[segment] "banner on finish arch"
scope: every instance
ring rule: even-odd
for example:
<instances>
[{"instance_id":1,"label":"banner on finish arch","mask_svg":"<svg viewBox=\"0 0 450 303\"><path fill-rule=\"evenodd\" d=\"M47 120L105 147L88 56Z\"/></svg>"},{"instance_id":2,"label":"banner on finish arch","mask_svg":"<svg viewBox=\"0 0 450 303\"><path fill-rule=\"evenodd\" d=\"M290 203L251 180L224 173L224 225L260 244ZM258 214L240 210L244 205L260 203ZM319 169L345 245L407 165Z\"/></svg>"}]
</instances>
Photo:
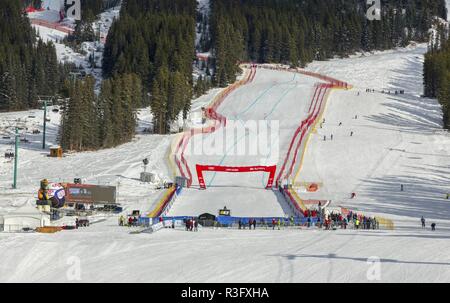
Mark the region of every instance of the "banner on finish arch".
<instances>
[{"instance_id":1,"label":"banner on finish arch","mask_svg":"<svg viewBox=\"0 0 450 303\"><path fill-rule=\"evenodd\" d=\"M206 171L222 172L231 173L240 173L263 172L269 172L269 178L265 189L271 189L273 186L274 178L276 170L276 166L254 166L242 167L244 166L236 167L221 166L211 165L196 165L196 169L200 188L202 189L206 189L206 184L203 176L203 172Z\"/></svg>"}]
</instances>

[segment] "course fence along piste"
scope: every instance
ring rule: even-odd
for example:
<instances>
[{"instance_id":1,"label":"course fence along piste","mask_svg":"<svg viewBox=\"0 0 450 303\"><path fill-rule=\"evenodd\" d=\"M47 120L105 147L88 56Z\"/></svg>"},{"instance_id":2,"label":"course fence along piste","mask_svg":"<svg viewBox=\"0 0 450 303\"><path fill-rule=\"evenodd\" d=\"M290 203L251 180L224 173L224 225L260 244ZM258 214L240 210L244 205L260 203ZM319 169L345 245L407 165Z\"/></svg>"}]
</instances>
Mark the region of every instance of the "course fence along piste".
<instances>
[{"instance_id":1,"label":"course fence along piste","mask_svg":"<svg viewBox=\"0 0 450 303\"><path fill-rule=\"evenodd\" d=\"M51 29L57 30L63 32L67 34L69 34L73 33L74 30L71 28L64 26L63 26L58 23L54 23L47 21L39 19L35 19L33 18L31 19L30 20L31 24L45 27Z\"/></svg>"},{"instance_id":2,"label":"course fence along piste","mask_svg":"<svg viewBox=\"0 0 450 303\"><path fill-rule=\"evenodd\" d=\"M315 85L315 90L310 104L308 117L302 121L300 125L296 130L292 139L291 140L288 151L277 177L276 183L279 187L281 179L287 180L292 176L293 170L297 162L299 152L302 147L305 151L307 140L304 139L310 135L312 130L323 113L328 95L330 89L350 89L352 86L345 82L320 74L295 68L267 65L261 65L260 68L298 73L325 81L326 83L319 83ZM287 200L294 206L293 208L298 212L302 214L307 210L307 208L296 192L288 187L283 193ZM290 161L289 167L286 171L286 167ZM303 151L301 159L303 160L304 153ZM300 166L302 164L300 160Z\"/></svg>"},{"instance_id":3,"label":"course fence along piste","mask_svg":"<svg viewBox=\"0 0 450 303\"><path fill-rule=\"evenodd\" d=\"M196 135L213 133L221 127L226 127L226 117L216 112L218 108L229 95L240 87L253 81L256 74L256 65L251 65L250 71L243 80L237 82L231 85L222 91L205 110L205 116L213 122L214 125L200 128L193 128L183 133L183 136L176 146L174 157L175 163L179 170L181 175L187 179L187 187L192 187L193 177L187 161L184 154L190 139ZM182 151L179 157L178 154Z\"/></svg>"}]
</instances>

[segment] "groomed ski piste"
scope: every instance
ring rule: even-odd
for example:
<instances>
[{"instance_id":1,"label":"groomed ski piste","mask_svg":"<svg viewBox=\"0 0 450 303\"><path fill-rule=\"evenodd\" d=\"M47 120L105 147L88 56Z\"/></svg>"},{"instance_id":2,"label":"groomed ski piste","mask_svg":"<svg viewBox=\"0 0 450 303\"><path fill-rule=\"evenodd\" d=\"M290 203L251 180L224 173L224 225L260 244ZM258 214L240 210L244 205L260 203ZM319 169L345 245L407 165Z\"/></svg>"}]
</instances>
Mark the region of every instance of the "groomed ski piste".
<instances>
[{"instance_id":1,"label":"groomed ski piste","mask_svg":"<svg viewBox=\"0 0 450 303\"><path fill-rule=\"evenodd\" d=\"M251 230L201 228L199 232L186 232L182 229L163 229L154 233L129 234L132 229L117 226L117 217L104 217L87 229L61 232L53 235L0 233L0 282L314 282L450 282L450 258L448 254L450 231L450 201L445 199L450 179L450 135L442 129L442 112L437 100L422 98L422 66L426 45L412 45L407 48L372 54L359 54L350 58L311 63L306 70L338 79L350 85L348 90L332 89L324 96L322 112L318 114L315 125L309 127L300 146L297 138L287 158L292 139L303 122L310 117L317 86L328 82L304 74L281 70L276 66L246 68L240 80L246 82L230 92L216 109L214 119L207 119L207 126L215 126L225 119L239 123L255 120L265 123L279 119L279 132L273 145L279 147L278 158L274 148L264 157L244 155L206 155L190 152L192 142L208 142L220 134L219 130L194 136L187 141L184 156L177 148L184 135L166 136L138 135L135 141L115 149L69 155L61 160L48 159L39 148L39 136L29 136L30 147L22 146L20 152L19 190L10 190L12 163L0 162L0 210L7 213L33 203L37 184L42 177L57 180L78 177L101 184L120 184L119 201L125 205L127 211L134 209L151 212L157 208L161 192L137 181L141 158L150 157L150 169L165 179L189 170L192 175L192 187L182 191L168 211L168 215L197 216L205 212L215 213L226 205L235 216L289 216L294 211L276 190L265 189L268 179L267 173L222 173L204 172L206 190L200 190L196 172L196 164L230 166L277 165L274 184L281 172L294 182L293 194L305 202L309 200L327 200L334 207L351 209L364 214L379 216L393 221L396 229L327 231L314 228L257 229ZM193 129L201 129L201 109L213 104L225 90L216 89L193 103L190 124ZM10 120L36 115L36 121L42 120L42 111L0 114L4 128ZM49 144L55 144L60 115L51 113ZM320 189L314 193L306 192L301 185L316 182ZM150 117L149 111L141 111L141 128ZM6 139L0 142L1 154L11 147ZM427 220L427 229L420 229L420 218L423 214ZM251 132L244 132L245 141L255 139ZM394 90L406 90L404 95L393 95ZM432 221L438 225L434 233L429 227ZM350 193L356 193L356 198L350 199ZM376 92L366 93L367 88Z\"/></svg>"}]
</instances>

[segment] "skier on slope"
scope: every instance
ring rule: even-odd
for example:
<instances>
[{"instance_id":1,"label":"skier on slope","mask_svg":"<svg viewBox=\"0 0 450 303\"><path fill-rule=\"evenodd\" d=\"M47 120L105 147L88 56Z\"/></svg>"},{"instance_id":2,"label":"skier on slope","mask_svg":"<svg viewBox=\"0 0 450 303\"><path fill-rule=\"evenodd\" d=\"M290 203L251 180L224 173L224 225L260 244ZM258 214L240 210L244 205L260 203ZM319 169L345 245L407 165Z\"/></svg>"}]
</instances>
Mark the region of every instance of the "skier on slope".
<instances>
[{"instance_id":1,"label":"skier on slope","mask_svg":"<svg viewBox=\"0 0 450 303\"><path fill-rule=\"evenodd\" d=\"M422 216L421 220L422 228L424 229L426 226L425 222L426 222L424 217Z\"/></svg>"}]
</instances>

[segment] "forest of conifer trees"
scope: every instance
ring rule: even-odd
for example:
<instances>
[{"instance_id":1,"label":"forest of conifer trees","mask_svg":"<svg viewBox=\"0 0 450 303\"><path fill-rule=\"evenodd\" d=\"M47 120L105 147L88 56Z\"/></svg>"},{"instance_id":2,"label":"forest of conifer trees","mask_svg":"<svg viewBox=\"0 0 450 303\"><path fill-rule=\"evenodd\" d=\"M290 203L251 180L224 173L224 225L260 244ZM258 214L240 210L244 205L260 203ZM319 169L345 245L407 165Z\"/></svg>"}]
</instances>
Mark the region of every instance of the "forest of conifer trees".
<instances>
[{"instance_id":1,"label":"forest of conifer trees","mask_svg":"<svg viewBox=\"0 0 450 303\"><path fill-rule=\"evenodd\" d=\"M144 89L144 94L151 93L151 108L154 115L155 132L166 133L170 131L170 125L182 111L185 115L190 107L190 102L193 94L192 63L195 57L196 0L188 0L165 1L157 0L125 0L123 3L120 18L111 28L105 48L103 64L104 77L109 77L115 74L132 73L138 74L142 81Z\"/></svg>"},{"instance_id":2,"label":"forest of conifer trees","mask_svg":"<svg viewBox=\"0 0 450 303\"><path fill-rule=\"evenodd\" d=\"M445 26L439 25L437 27L437 34L434 41L430 41L429 46L429 52L425 55L424 70L424 94L426 97L437 98L442 106L444 127L450 130L450 47L449 30Z\"/></svg>"},{"instance_id":3,"label":"forest of conifer trees","mask_svg":"<svg viewBox=\"0 0 450 303\"><path fill-rule=\"evenodd\" d=\"M409 41L425 42L428 37L427 31L431 26L434 16L446 18L445 0L414 0L408 1L386 0L382 1L382 17L380 21L369 21L366 16L367 5L365 0L330 1L326 0L305 1L291 0L213 0L211 21L212 39L215 58L215 85L224 86L235 80L237 68L236 61L247 61L290 64L294 66L304 66L313 60L323 60L336 56L345 56L357 51L383 50L407 45Z\"/></svg>"},{"instance_id":4,"label":"forest of conifer trees","mask_svg":"<svg viewBox=\"0 0 450 303\"><path fill-rule=\"evenodd\" d=\"M1 0L0 5L0 110L5 111L37 108L37 95L59 95L71 101L65 105L59 139L63 148L79 151L113 147L131 140L135 133L137 109L150 105L154 118L154 132L163 134L170 133L172 124L183 114L184 118L190 109L191 99L204 93L210 85L202 75L194 82L193 67L196 51L211 51L213 55L212 68L214 85L222 87L234 82L239 72L239 62L246 61L289 64L293 66L304 66L313 60L323 60L336 56L344 57L356 51L383 50L406 45L411 41L426 42L435 15L445 19L445 0L414 0L408 1L382 0L382 21L369 21L366 16L367 5L365 0L330 1L326 0L303 1L291 0L211 0L210 16L198 15L196 0L123 0L120 18L114 21L106 42L102 66L104 79L99 94L94 92L95 80L90 77L74 80L68 78L72 66L58 64L54 45L37 40L36 35L22 11L25 5L35 5L40 1L26 0ZM426 95L439 98L444 107L447 128L450 114L449 87L450 74L449 43L445 42L439 47L433 47L427 56L424 70ZM68 37L67 42L77 44L94 39L90 24L103 9L119 4L117 0L82 0L83 20L77 23L75 34ZM206 32L196 47L196 22L199 28Z\"/></svg>"},{"instance_id":5,"label":"forest of conifer trees","mask_svg":"<svg viewBox=\"0 0 450 303\"><path fill-rule=\"evenodd\" d=\"M123 143L131 141L135 134L136 122L136 109L142 106L142 85L139 77L134 74L124 74L122 75L113 77L102 82L101 93L97 96L94 92L95 79L90 77L72 82L66 82L66 89L69 101L66 105L63 113L60 131L60 142L62 147L67 150L75 150L79 151L94 150L113 147Z\"/></svg>"},{"instance_id":6,"label":"forest of conifer trees","mask_svg":"<svg viewBox=\"0 0 450 303\"><path fill-rule=\"evenodd\" d=\"M1 0L0 6L0 111L22 110L30 108L35 108L37 105L37 95L55 95L64 81L66 69L57 62L55 46L51 43L46 44L36 38L36 34L30 25L28 18L22 14L22 3L18 0Z\"/></svg>"}]
</instances>

